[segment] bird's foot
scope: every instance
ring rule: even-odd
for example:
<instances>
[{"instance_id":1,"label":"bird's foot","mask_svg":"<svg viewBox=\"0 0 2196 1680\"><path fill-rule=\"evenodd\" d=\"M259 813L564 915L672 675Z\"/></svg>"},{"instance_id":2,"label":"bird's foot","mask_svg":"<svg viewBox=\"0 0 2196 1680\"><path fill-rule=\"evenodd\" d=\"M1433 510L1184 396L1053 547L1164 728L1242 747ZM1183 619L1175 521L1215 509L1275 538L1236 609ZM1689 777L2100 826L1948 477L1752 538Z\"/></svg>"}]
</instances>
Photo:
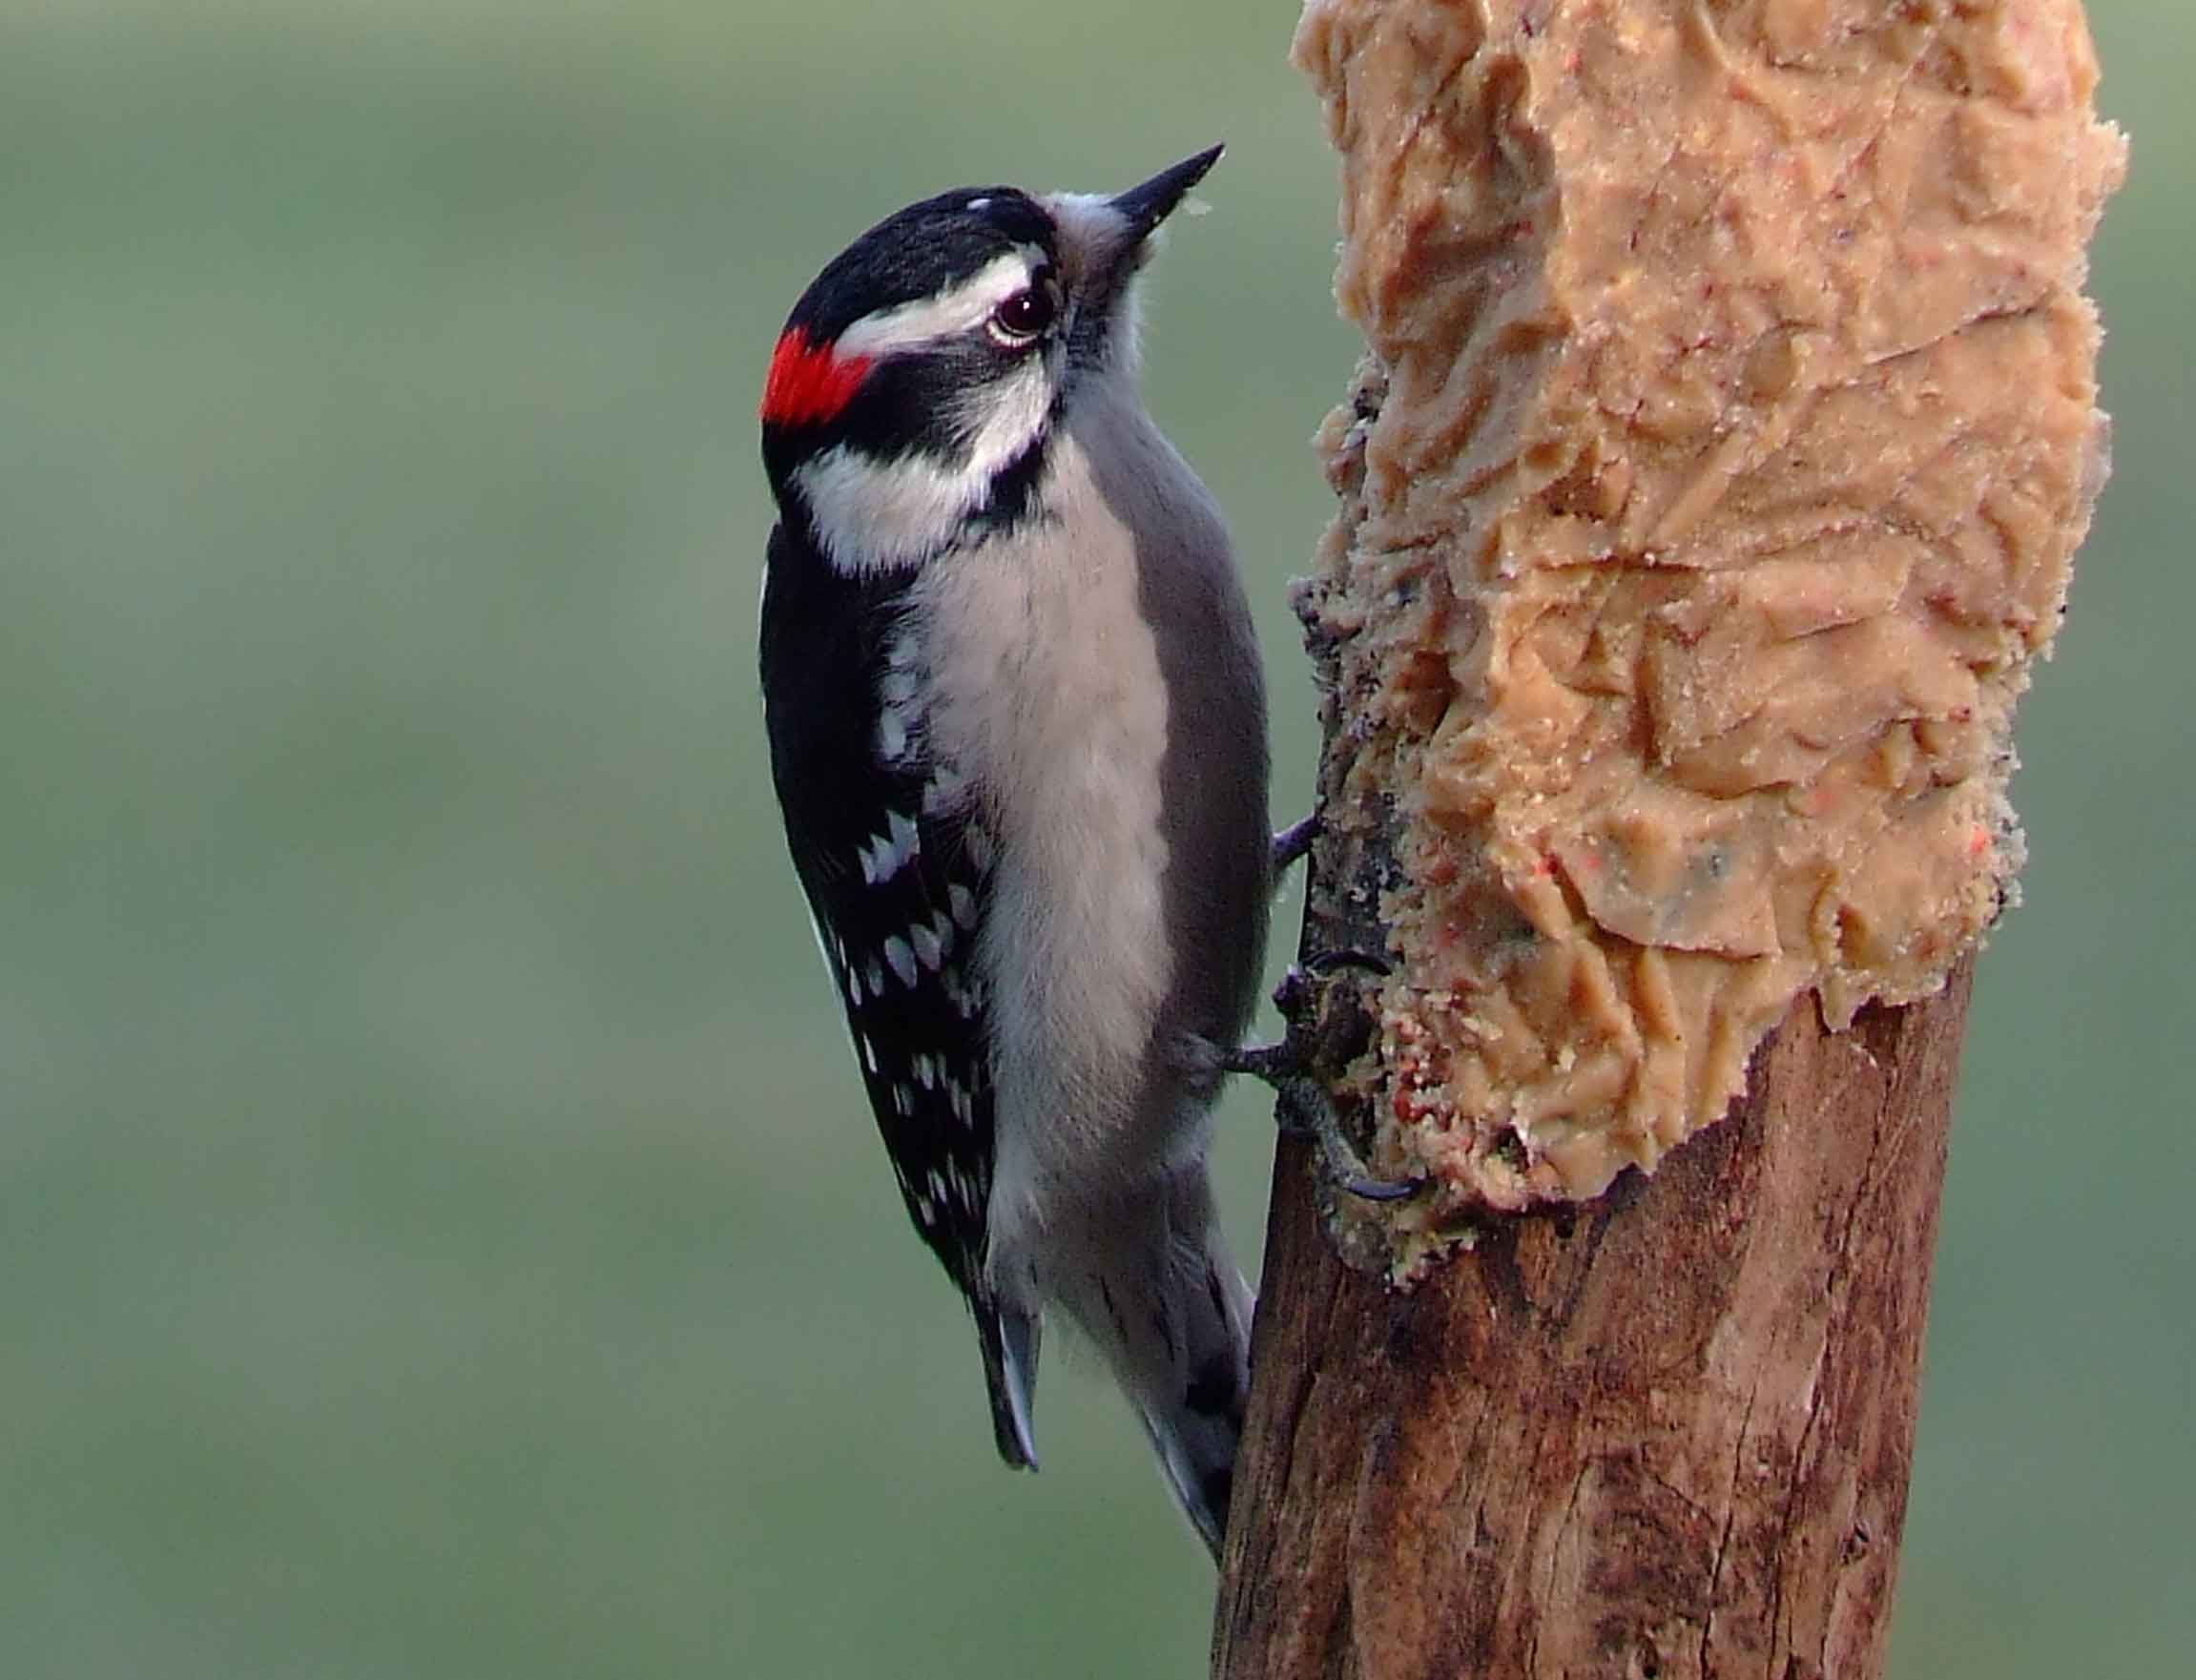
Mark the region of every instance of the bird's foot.
<instances>
[{"instance_id":1,"label":"bird's foot","mask_svg":"<svg viewBox=\"0 0 2196 1680\"><path fill-rule=\"evenodd\" d=\"M1360 949L1319 950L1304 958L1297 966L1309 975L1322 979L1338 972L1351 971L1366 972L1385 978L1394 973L1394 964L1385 954Z\"/></svg>"},{"instance_id":2,"label":"bird's foot","mask_svg":"<svg viewBox=\"0 0 2196 1680\"><path fill-rule=\"evenodd\" d=\"M1314 976L1323 978L1342 968L1357 968L1382 974L1392 971L1387 959L1368 952L1319 952L1291 970L1274 996L1288 1025L1283 1039L1275 1044L1239 1047L1222 1057L1222 1070L1254 1076L1274 1089L1283 1129L1309 1137L1317 1145L1328 1177L1348 1193L1367 1200L1395 1201L1423 1190L1425 1181L1386 1179L1374 1175L1344 1130L1331 1095L1314 1073L1313 1021L1317 1013Z\"/></svg>"},{"instance_id":3,"label":"bird's foot","mask_svg":"<svg viewBox=\"0 0 2196 1680\"><path fill-rule=\"evenodd\" d=\"M1274 835L1270 842L1271 874L1276 881L1294 864L1308 855L1320 831L1322 819L1316 811L1298 821Z\"/></svg>"},{"instance_id":4,"label":"bird's foot","mask_svg":"<svg viewBox=\"0 0 2196 1680\"><path fill-rule=\"evenodd\" d=\"M1423 1188L1423 1181L1384 1179L1375 1176L1344 1131L1332 1100L1322 1086L1302 1068L1287 1042L1279 1044L1240 1047L1222 1063L1227 1071L1251 1074L1269 1085L1275 1092L1282 1129L1309 1137L1317 1145L1329 1178L1352 1194L1367 1200L1391 1201L1412 1196Z\"/></svg>"}]
</instances>

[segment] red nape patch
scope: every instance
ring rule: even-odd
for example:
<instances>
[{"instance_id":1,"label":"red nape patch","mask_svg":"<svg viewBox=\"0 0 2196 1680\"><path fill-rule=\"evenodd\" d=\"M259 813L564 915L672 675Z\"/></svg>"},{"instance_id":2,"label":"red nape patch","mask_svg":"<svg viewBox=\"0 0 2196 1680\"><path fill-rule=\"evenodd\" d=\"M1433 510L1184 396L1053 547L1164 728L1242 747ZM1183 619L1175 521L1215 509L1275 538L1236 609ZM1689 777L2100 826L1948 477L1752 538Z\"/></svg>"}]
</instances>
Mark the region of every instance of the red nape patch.
<instances>
[{"instance_id":1,"label":"red nape patch","mask_svg":"<svg viewBox=\"0 0 2196 1680\"><path fill-rule=\"evenodd\" d=\"M837 358L828 346L812 346L801 327L790 327L781 337L773 355L759 414L764 424L783 425L825 423L841 411L861 384L871 363L866 357Z\"/></svg>"}]
</instances>

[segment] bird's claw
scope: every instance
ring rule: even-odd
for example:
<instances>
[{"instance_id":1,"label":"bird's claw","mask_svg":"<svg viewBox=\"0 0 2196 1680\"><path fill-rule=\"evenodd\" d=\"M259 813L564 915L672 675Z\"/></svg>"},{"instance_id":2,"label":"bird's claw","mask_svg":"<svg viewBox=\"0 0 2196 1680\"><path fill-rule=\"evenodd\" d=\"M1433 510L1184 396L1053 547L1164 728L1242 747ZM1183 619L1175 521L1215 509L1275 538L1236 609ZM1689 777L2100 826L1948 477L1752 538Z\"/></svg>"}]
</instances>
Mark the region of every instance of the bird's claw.
<instances>
[{"instance_id":1,"label":"bird's claw","mask_svg":"<svg viewBox=\"0 0 2196 1680\"><path fill-rule=\"evenodd\" d=\"M1318 1148L1328 1179L1352 1194L1366 1200L1394 1201L1414 1195L1424 1188L1424 1180L1387 1180L1373 1173L1344 1131L1331 1097L1316 1080L1300 1069L1287 1044L1242 1047L1222 1064L1227 1071L1248 1073L1269 1084L1275 1092L1282 1129L1312 1139Z\"/></svg>"},{"instance_id":2,"label":"bird's claw","mask_svg":"<svg viewBox=\"0 0 2196 1680\"><path fill-rule=\"evenodd\" d=\"M1395 1201L1414 1195L1425 1188L1425 1181L1378 1178L1372 1172L1346 1133L1330 1094L1311 1071L1313 1059L1306 1021L1313 1012L1307 971L1323 974L1339 965L1389 971L1385 959L1370 959L1359 953L1330 953L1328 963L1316 956L1302 967L1293 967L1274 996L1288 1025L1283 1039L1275 1044L1236 1047L1222 1058L1223 1071L1256 1076L1274 1090L1282 1129L1311 1138L1317 1146L1328 1179L1350 1193L1365 1200Z\"/></svg>"},{"instance_id":3,"label":"bird's claw","mask_svg":"<svg viewBox=\"0 0 2196 1680\"><path fill-rule=\"evenodd\" d=\"M1394 964L1385 954L1360 949L1338 949L1315 952L1303 959L1300 967L1321 979L1337 972L1352 970L1370 973L1385 978L1394 974Z\"/></svg>"},{"instance_id":4,"label":"bird's claw","mask_svg":"<svg viewBox=\"0 0 2196 1680\"><path fill-rule=\"evenodd\" d=\"M1270 845L1270 866L1272 875L1277 880L1291 866L1308 855L1320 831L1322 819L1316 811L1271 837Z\"/></svg>"}]
</instances>

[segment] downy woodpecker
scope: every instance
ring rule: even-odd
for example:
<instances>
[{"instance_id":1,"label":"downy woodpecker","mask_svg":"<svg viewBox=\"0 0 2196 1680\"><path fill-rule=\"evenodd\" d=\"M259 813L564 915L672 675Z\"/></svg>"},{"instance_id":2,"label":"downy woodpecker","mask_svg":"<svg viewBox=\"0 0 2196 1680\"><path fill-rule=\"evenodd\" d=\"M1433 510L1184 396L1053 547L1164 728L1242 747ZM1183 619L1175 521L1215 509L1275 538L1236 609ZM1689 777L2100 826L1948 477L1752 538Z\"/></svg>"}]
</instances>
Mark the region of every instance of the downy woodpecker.
<instances>
[{"instance_id":1,"label":"downy woodpecker","mask_svg":"<svg viewBox=\"0 0 2196 1680\"><path fill-rule=\"evenodd\" d=\"M1035 1467L1032 1398L1044 1316L1054 1308L1105 1352L1193 1526L1217 1550L1245 1403L1250 1294L1221 1237L1205 1164L1210 1109L1252 1012L1266 936L1270 881L1266 709L1251 618L1216 505L1145 412L1137 392L1135 283L1159 224L1220 156L1216 146L1111 197L965 188L910 205L860 236L801 295L777 345L761 406L763 458L780 516L767 547L760 669L773 771L793 857L912 1222L964 1296L980 1340L998 1451L1009 1465Z\"/></svg>"}]
</instances>

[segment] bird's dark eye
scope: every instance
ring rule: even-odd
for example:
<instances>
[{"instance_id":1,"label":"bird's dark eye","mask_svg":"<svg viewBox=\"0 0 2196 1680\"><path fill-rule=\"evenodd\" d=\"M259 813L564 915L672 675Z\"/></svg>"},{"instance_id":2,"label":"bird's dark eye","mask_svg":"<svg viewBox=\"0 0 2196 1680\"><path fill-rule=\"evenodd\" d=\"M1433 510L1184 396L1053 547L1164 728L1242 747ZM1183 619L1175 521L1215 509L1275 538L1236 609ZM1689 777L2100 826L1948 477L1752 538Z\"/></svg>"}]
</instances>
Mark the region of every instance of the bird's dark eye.
<instances>
[{"instance_id":1,"label":"bird's dark eye","mask_svg":"<svg viewBox=\"0 0 2196 1680\"><path fill-rule=\"evenodd\" d=\"M1051 324L1055 312L1051 292L1041 284L1019 291L1005 300L992 311L991 323L997 335L1005 342L1020 343L1035 339Z\"/></svg>"}]
</instances>

